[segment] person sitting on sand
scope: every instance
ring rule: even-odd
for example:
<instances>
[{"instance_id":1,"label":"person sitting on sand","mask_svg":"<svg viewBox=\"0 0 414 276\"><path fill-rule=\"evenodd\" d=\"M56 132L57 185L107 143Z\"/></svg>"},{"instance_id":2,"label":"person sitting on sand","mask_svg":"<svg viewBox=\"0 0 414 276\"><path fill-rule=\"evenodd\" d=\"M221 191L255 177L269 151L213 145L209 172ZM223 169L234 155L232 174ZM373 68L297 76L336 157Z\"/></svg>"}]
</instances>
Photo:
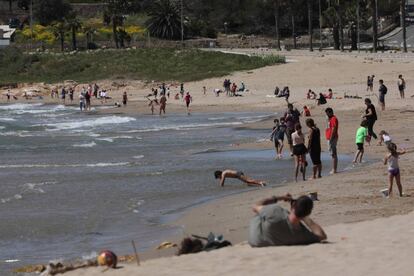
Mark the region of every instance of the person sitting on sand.
<instances>
[{"instance_id":1,"label":"person sitting on sand","mask_svg":"<svg viewBox=\"0 0 414 276\"><path fill-rule=\"evenodd\" d=\"M253 210L256 214L250 223L249 236L249 244L253 247L282 246L291 245L306 245L314 243L318 243L327 239L327 236L321 226L316 223L309 217L313 208L313 202L311 198L307 196L302 196L297 199L293 199L291 195L289 194L283 196L275 196L262 200L253 206ZM279 201L291 202L290 212L276 204Z\"/></svg>"},{"instance_id":2,"label":"person sitting on sand","mask_svg":"<svg viewBox=\"0 0 414 276\"><path fill-rule=\"evenodd\" d=\"M307 99L315 100L316 98L316 93L310 89L309 89L307 93Z\"/></svg>"},{"instance_id":3,"label":"person sitting on sand","mask_svg":"<svg viewBox=\"0 0 414 276\"><path fill-rule=\"evenodd\" d=\"M325 96L321 93L319 93L319 99L317 99L317 105L323 105L327 103Z\"/></svg>"},{"instance_id":4,"label":"person sitting on sand","mask_svg":"<svg viewBox=\"0 0 414 276\"><path fill-rule=\"evenodd\" d=\"M278 93L277 97L282 98L280 97L284 97L287 103L289 104L290 91L288 86L287 86L283 88L283 90Z\"/></svg>"},{"instance_id":5,"label":"person sitting on sand","mask_svg":"<svg viewBox=\"0 0 414 276\"><path fill-rule=\"evenodd\" d=\"M302 115L304 115L306 117L311 117L311 113L309 108L305 105L303 108Z\"/></svg>"},{"instance_id":6,"label":"person sitting on sand","mask_svg":"<svg viewBox=\"0 0 414 276\"><path fill-rule=\"evenodd\" d=\"M241 82L240 88L236 91L240 92L244 92L246 88L244 82Z\"/></svg>"},{"instance_id":7,"label":"person sitting on sand","mask_svg":"<svg viewBox=\"0 0 414 276\"><path fill-rule=\"evenodd\" d=\"M327 99L332 99L333 97L333 93L332 89L328 89L328 94L324 94L324 97Z\"/></svg>"},{"instance_id":8,"label":"person sitting on sand","mask_svg":"<svg viewBox=\"0 0 414 276\"><path fill-rule=\"evenodd\" d=\"M267 184L263 181L258 181L246 176L242 171L237 171L226 169L228 170L220 171L215 171L214 175L216 179L220 179L220 186L224 187L224 183L226 179L227 178L231 178L238 179L244 182L249 186L259 186L263 187Z\"/></svg>"}]
</instances>

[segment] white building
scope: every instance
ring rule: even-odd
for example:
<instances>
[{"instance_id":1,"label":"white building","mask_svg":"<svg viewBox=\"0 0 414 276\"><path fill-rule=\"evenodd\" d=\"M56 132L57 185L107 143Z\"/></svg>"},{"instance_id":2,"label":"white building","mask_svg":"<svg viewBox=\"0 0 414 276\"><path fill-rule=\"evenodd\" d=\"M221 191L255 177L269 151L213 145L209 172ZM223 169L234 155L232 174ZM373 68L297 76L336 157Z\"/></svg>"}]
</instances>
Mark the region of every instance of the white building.
<instances>
[{"instance_id":1,"label":"white building","mask_svg":"<svg viewBox=\"0 0 414 276\"><path fill-rule=\"evenodd\" d=\"M11 28L7 25L0 25L0 48L3 48L9 46L12 39L14 32L15 34L16 29L12 28Z\"/></svg>"}]
</instances>

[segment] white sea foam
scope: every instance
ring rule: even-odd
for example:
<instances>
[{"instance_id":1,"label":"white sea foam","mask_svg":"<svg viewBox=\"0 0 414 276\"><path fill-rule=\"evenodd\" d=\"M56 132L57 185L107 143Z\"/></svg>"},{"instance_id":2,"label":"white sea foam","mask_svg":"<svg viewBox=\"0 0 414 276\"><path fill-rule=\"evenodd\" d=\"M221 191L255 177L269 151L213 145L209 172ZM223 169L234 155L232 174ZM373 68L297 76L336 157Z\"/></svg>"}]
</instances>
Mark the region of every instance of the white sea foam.
<instances>
[{"instance_id":1,"label":"white sea foam","mask_svg":"<svg viewBox=\"0 0 414 276\"><path fill-rule=\"evenodd\" d=\"M0 121L7 121L5 122L11 121L15 121L15 119L14 118L4 117L0 117Z\"/></svg>"},{"instance_id":2,"label":"white sea foam","mask_svg":"<svg viewBox=\"0 0 414 276\"><path fill-rule=\"evenodd\" d=\"M75 147L86 148L90 148L96 146L97 144L93 141L89 143L79 144L75 144L71 146Z\"/></svg>"},{"instance_id":3,"label":"white sea foam","mask_svg":"<svg viewBox=\"0 0 414 276\"><path fill-rule=\"evenodd\" d=\"M3 261L6 263L13 263L20 262L20 260L16 259L10 259Z\"/></svg>"},{"instance_id":4,"label":"white sea foam","mask_svg":"<svg viewBox=\"0 0 414 276\"><path fill-rule=\"evenodd\" d=\"M129 117L109 116L105 116L107 117L102 117L94 119L87 119L69 122L57 123L46 124L43 126L49 127L49 130L62 130L73 129L84 128L89 127L87 128L93 127L112 124L119 124L131 122L136 120L135 118Z\"/></svg>"},{"instance_id":5,"label":"white sea foam","mask_svg":"<svg viewBox=\"0 0 414 276\"><path fill-rule=\"evenodd\" d=\"M26 137L31 137L35 135L31 134L28 134L31 132L25 131L9 131L7 132L0 132L0 136L9 136Z\"/></svg>"},{"instance_id":6,"label":"white sea foam","mask_svg":"<svg viewBox=\"0 0 414 276\"><path fill-rule=\"evenodd\" d=\"M228 126L234 126L244 124L241 122L224 122L220 123L206 123L175 125L170 125L144 129L130 130L129 133L137 133L156 132L168 130L185 130L198 129L215 127Z\"/></svg>"},{"instance_id":7,"label":"white sea foam","mask_svg":"<svg viewBox=\"0 0 414 276\"><path fill-rule=\"evenodd\" d=\"M95 133L91 133L86 136L93 137L99 137L102 135L100 134Z\"/></svg>"},{"instance_id":8,"label":"white sea foam","mask_svg":"<svg viewBox=\"0 0 414 276\"><path fill-rule=\"evenodd\" d=\"M141 159L145 157L144 155L136 155L138 156L133 156L134 159Z\"/></svg>"},{"instance_id":9,"label":"white sea foam","mask_svg":"<svg viewBox=\"0 0 414 276\"><path fill-rule=\"evenodd\" d=\"M103 141L111 143L115 141L111 138L98 138L95 140Z\"/></svg>"},{"instance_id":10,"label":"white sea foam","mask_svg":"<svg viewBox=\"0 0 414 276\"><path fill-rule=\"evenodd\" d=\"M0 126L0 129L5 129L5 126Z\"/></svg>"},{"instance_id":11,"label":"white sea foam","mask_svg":"<svg viewBox=\"0 0 414 276\"><path fill-rule=\"evenodd\" d=\"M18 104L0 105L0 110L16 110L33 109L31 108L41 106L43 105L42 103L28 104L20 103L16 103Z\"/></svg>"},{"instance_id":12,"label":"white sea foam","mask_svg":"<svg viewBox=\"0 0 414 276\"><path fill-rule=\"evenodd\" d=\"M113 163L100 163L80 164L8 164L0 165L0 169L9 169L30 168L51 168L70 167L74 167L72 168L79 167L110 167L125 166L131 164L128 162L115 162Z\"/></svg>"}]
</instances>

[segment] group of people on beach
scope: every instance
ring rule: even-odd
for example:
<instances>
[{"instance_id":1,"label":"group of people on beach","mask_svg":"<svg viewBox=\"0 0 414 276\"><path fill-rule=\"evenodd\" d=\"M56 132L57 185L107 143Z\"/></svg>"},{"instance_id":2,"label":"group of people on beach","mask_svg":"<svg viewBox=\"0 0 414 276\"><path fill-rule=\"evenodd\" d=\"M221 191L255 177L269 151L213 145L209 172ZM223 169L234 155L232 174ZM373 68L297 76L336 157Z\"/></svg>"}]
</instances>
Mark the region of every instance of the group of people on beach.
<instances>
[{"instance_id":1,"label":"group of people on beach","mask_svg":"<svg viewBox=\"0 0 414 276\"><path fill-rule=\"evenodd\" d=\"M166 115L166 110L167 102L170 97L170 87L164 83L157 88L152 88L150 94L146 97L149 101L148 105L150 108L151 114L154 115L155 109L158 105L159 109L159 115ZM180 83L180 91L174 97L175 100L179 100L183 100L186 106L187 113L189 116L191 111L190 106L193 100L193 98L189 91L185 92L184 83Z\"/></svg>"},{"instance_id":2,"label":"group of people on beach","mask_svg":"<svg viewBox=\"0 0 414 276\"><path fill-rule=\"evenodd\" d=\"M327 236L322 227L310 218L313 207L313 198L309 196L304 196L294 199L289 193L284 196L274 196L262 200L253 206L254 217L250 222L248 242L253 247L261 247L283 245L300 245L316 243L326 240ZM286 135L291 154L295 159L295 178L297 181L298 171L302 172L304 181L307 163L305 154L309 153L313 164L313 178L321 177L321 136L320 131L312 118L307 118L305 123L309 131L306 139L301 127L300 120L301 113L289 103L288 108L284 115L279 119L274 120L275 125L270 136L275 146L277 159L282 158L283 140ZM379 138L375 133L373 127L378 118L375 107L370 99L366 98L364 102L366 106L360 125L356 132L356 141L357 151L353 162L361 162L364 152L364 143L370 144L372 138L379 139L378 145L385 145L387 150L383 163L388 166L388 173L389 185L388 189L382 190L384 196L388 197L392 196L394 179L398 188L399 196L403 196L399 163L399 156L406 154L405 150L399 150L387 131L383 130L379 133ZM325 136L328 142L329 151L332 157L332 173L337 173L338 155L337 151L339 122L332 108L328 107L324 110L328 120ZM215 172L215 176L223 186L226 178L236 178L253 186L264 186L264 181L258 181L246 176L242 171L225 170ZM283 208L276 203L280 201L290 202L290 211ZM383 93L383 81L380 81L379 94ZM398 85L400 93L402 89L401 84L406 82L402 80ZM379 97L379 103L381 107L385 100ZM405 96L400 94L401 99ZM399 79L403 79L400 74Z\"/></svg>"},{"instance_id":3,"label":"group of people on beach","mask_svg":"<svg viewBox=\"0 0 414 276\"><path fill-rule=\"evenodd\" d=\"M304 106L304 112L300 113L290 102L288 108L283 117L274 120L275 125L273 127L270 139L274 142L276 153L276 159L280 159L283 157L282 153L284 141L284 137L286 136L290 151L290 155L294 157L295 161L295 180L297 181L299 172L301 172L303 180L306 180L306 168L308 164L306 160L306 154L309 153L313 166L313 179L320 178L322 169L321 154L321 134L319 129L312 118L307 118L305 123L309 130L309 133L306 139L302 130L302 126L300 123L300 117L303 113L306 117L310 117L310 112L307 106ZM328 126L325 132L326 138L328 142L329 150L332 156L333 163L331 173L336 173L338 164L337 159L338 122L338 121L332 108L327 108L325 112L328 118Z\"/></svg>"}]
</instances>

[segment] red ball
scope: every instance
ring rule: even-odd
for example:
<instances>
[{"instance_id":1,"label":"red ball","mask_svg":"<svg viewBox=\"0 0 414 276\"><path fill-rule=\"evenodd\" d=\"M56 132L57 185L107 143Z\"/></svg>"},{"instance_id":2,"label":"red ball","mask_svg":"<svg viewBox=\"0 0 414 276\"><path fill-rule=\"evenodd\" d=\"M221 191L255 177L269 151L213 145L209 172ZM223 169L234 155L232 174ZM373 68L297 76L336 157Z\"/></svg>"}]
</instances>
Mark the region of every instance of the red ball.
<instances>
[{"instance_id":1,"label":"red ball","mask_svg":"<svg viewBox=\"0 0 414 276\"><path fill-rule=\"evenodd\" d=\"M103 266L107 266L112 268L116 268L117 264L117 258L116 254L111 251L107 250L103 250L99 255L97 259L99 265Z\"/></svg>"}]
</instances>

